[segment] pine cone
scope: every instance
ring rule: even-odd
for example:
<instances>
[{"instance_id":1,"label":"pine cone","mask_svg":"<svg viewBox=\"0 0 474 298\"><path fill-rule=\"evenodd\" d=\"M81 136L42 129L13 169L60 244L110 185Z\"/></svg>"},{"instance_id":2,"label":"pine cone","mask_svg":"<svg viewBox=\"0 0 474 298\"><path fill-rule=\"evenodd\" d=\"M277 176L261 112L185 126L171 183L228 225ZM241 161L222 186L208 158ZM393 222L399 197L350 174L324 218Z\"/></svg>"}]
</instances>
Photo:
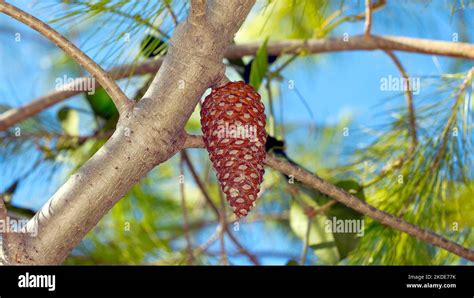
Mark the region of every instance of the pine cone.
<instances>
[{"instance_id":1,"label":"pine cone","mask_svg":"<svg viewBox=\"0 0 474 298\"><path fill-rule=\"evenodd\" d=\"M238 218L246 216L254 205L260 190L260 185L263 179L264 171L263 165L266 155L265 147L266 139L265 125L266 121L263 104L260 100L260 95L250 86L239 80L239 82L230 82L218 88L212 90L211 94L206 97L201 110L201 122L205 145L208 152L222 190L226 196L227 200Z\"/></svg>"}]
</instances>

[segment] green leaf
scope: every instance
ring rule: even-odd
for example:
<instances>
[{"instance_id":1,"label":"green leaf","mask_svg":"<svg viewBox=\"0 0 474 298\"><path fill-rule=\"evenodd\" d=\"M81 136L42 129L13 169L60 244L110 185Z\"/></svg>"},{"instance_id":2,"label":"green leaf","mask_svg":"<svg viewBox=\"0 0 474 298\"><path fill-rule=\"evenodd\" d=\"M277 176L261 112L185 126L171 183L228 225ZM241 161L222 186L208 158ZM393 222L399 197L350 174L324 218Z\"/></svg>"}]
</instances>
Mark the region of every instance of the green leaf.
<instances>
[{"instance_id":1,"label":"green leaf","mask_svg":"<svg viewBox=\"0 0 474 298\"><path fill-rule=\"evenodd\" d=\"M145 36L141 42L140 47L140 54L145 57L147 58L151 58L159 55L163 55L165 54L167 50L167 46L166 42L158 37L149 34Z\"/></svg>"},{"instance_id":2,"label":"green leaf","mask_svg":"<svg viewBox=\"0 0 474 298\"><path fill-rule=\"evenodd\" d=\"M93 94L86 94L87 101L88 101L95 115L102 118L107 120L118 116L118 112L112 100L105 90L101 87L97 88Z\"/></svg>"},{"instance_id":3,"label":"green leaf","mask_svg":"<svg viewBox=\"0 0 474 298\"><path fill-rule=\"evenodd\" d=\"M455 183L455 189L458 189L457 193L453 194L453 197L438 204L441 206L439 207L445 210L447 218L446 222L449 223L449 227L457 230L461 230L466 228L470 228L474 227L474 184L466 186L459 183Z\"/></svg>"},{"instance_id":4,"label":"green leaf","mask_svg":"<svg viewBox=\"0 0 474 298\"><path fill-rule=\"evenodd\" d=\"M299 266L299 264L296 260L290 259L286 264L286 266Z\"/></svg>"},{"instance_id":5,"label":"green leaf","mask_svg":"<svg viewBox=\"0 0 474 298\"><path fill-rule=\"evenodd\" d=\"M334 242L335 240L332 233L327 233L325 230L325 225L327 217L321 214L312 219L310 226L310 230L308 242L309 247L319 245L323 243ZM301 206L295 202L292 202L290 208L290 227L299 238L305 240L308 223L308 218ZM320 249L314 252L319 257L321 261L327 264L336 264L340 259L337 247L333 247L331 248Z\"/></svg>"},{"instance_id":6,"label":"green leaf","mask_svg":"<svg viewBox=\"0 0 474 298\"><path fill-rule=\"evenodd\" d=\"M334 217L338 221L342 220L346 223L353 223L352 227L365 229L363 218L363 215L352 209L342 204L338 203L331 207L327 214L328 217L331 221ZM342 259L346 258L349 253L356 248L361 236L363 235L364 231L345 232L342 233L338 232L333 234L338 251L341 258ZM362 187L356 182L352 180L345 180L335 183L335 185L343 189L364 201L365 201L365 196Z\"/></svg>"},{"instance_id":7,"label":"green leaf","mask_svg":"<svg viewBox=\"0 0 474 298\"><path fill-rule=\"evenodd\" d=\"M364 227L363 216L359 213L338 202L323 214L319 214L314 218L311 225L309 246L313 248L314 252L324 263L331 264L335 264L346 257L351 251L355 249L360 239L358 233L364 232L355 230L347 232L331 229L333 225L337 228L340 223L348 223L353 229ZM317 209L333 199L323 194L300 185L299 199L303 201L310 206ZM304 239L306 234L307 218L301 207L297 205L301 210L296 211L290 208L290 225L300 239ZM350 180L344 180L335 183L335 185L358 197L361 201L366 199L362 188L356 181ZM295 221L301 221L298 223L291 223L292 213ZM291 208L297 208L292 205ZM297 216L302 218L296 218Z\"/></svg>"},{"instance_id":8,"label":"green leaf","mask_svg":"<svg viewBox=\"0 0 474 298\"><path fill-rule=\"evenodd\" d=\"M333 240L332 242L327 242L321 243L314 245L310 245L310 246L313 250L317 250L322 249L331 248L336 246L336 244Z\"/></svg>"},{"instance_id":9,"label":"green leaf","mask_svg":"<svg viewBox=\"0 0 474 298\"><path fill-rule=\"evenodd\" d=\"M77 111L68 107L63 107L57 112L58 119L62 128L65 133L66 134L72 136L78 136L79 134L79 116Z\"/></svg>"},{"instance_id":10,"label":"green leaf","mask_svg":"<svg viewBox=\"0 0 474 298\"><path fill-rule=\"evenodd\" d=\"M267 49L268 37L259 48L253 61L251 67L250 78L249 82L257 92L269 68L268 63L268 58Z\"/></svg>"}]
</instances>

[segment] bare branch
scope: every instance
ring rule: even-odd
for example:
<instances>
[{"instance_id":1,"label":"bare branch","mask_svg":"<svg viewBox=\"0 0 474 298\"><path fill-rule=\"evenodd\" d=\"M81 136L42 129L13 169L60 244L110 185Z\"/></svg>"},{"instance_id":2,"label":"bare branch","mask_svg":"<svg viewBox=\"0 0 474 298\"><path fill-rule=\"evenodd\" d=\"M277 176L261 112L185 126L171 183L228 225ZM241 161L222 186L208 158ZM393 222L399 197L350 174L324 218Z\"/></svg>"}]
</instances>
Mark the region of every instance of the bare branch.
<instances>
[{"instance_id":1,"label":"bare branch","mask_svg":"<svg viewBox=\"0 0 474 298\"><path fill-rule=\"evenodd\" d=\"M109 74L77 47L67 39L48 25L40 20L16 7L5 2L0 2L0 11L21 22L40 33L67 53L74 60L91 74L107 92L114 102L117 108L121 112L123 112L131 106L131 103L123 92Z\"/></svg>"},{"instance_id":2,"label":"bare branch","mask_svg":"<svg viewBox=\"0 0 474 298\"><path fill-rule=\"evenodd\" d=\"M474 251L470 250L435 233L420 228L401 219L376 208L364 202L342 189L337 187L315 175L303 169L277 158L271 154L267 154L265 162L270 167L287 175L291 175L297 180L327 195L341 203L391 228L404 232L425 242L444 249L457 255L472 261L474 260ZM194 137L192 144L195 148L200 147L204 148L204 142L200 143Z\"/></svg>"},{"instance_id":3,"label":"bare branch","mask_svg":"<svg viewBox=\"0 0 474 298\"><path fill-rule=\"evenodd\" d=\"M303 246L300 258L300 264L303 265L305 264L307 256L307 253L309 245L309 241L311 229L311 219L308 215L307 217L307 223Z\"/></svg>"},{"instance_id":4,"label":"bare branch","mask_svg":"<svg viewBox=\"0 0 474 298\"><path fill-rule=\"evenodd\" d=\"M35 115L48 108L71 97L85 92L84 90L80 91L79 90L83 89L78 87L84 86L84 82L91 80L91 77L76 78L73 82L66 85L60 90L52 92L50 94L40 97L21 107L12 109L9 110L0 115L0 131L3 131L23 120ZM113 79L121 79L129 77L131 74L136 75L140 75L152 73L156 73L161 65L163 59L154 60L150 59L138 65L124 65L113 68L108 72Z\"/></svg>"},{"instance_id":5,"label":"bare branch","mask_svg":"<svg viewBox=\"0 0 474 298\"><path fill-rule=\"evenodd\" d=\"M284 52L287 53L298 54L303 49L311 53L316 53L361 50L387 50L392 51L396 50L424 54L429 54L462 58L469 59L474 59L474 45L465 43L455 43L432 40L401 37L379 36L371 36L370 40L363 36L355 36L346 41L341 38L336 38L321 40L316 40L301 41L293 40L269 42L268 47L269 54L278 55ZM17 123L40 112L45 109L74 95L81 93L81 91L56 91L48 95L41 97L22 107L8 111L0 115L0 131L5 130ZM135 66L131 65L127 65L115 68L110 71L110 75L115 79L119 79L127 77L131 73L134 75L140 75L148 73L155 73L161 65L162 59L157 60L149 60ZM254 55L260 46L260 43L248 43L250 44L230 45L225 52L225 57L231 59L236 58L240 58L247 55ZM78 90L72 86L80 84L84 78L80 78L71 84L71 90ZM219 79L225 80L225 76L219 76ZM222 84L224 81L214 83L217 85Z\"/></svg>"},{"instance_id":6,"label":"bare branch","mask_svg":"<svg viewBox=\"0 0 474 298\"><path fill-rule=\"evenodd\" d=\"M324 39L313 39L305 41L295 40L287 40L268 42L267 50L269 55L278 55L283 52L287 54L292 54L297 53L303 49L310 53L319 53L345 51L366 50L383 50L402 51L422 54L426 54L455 57L469 59L474 59L474 45L467 43L457 43L434 40L393 36L378 36L372 35L369 40L363 35L358 35L349 38L346 42L343 37ZM248 55L254 55L260 46L260 42L237 45L230 45L225 53L225 57L229 59L239 58Z\"/></svg>"},{"instance_id":7,"label":"bare branch","mask_svg":"<svg viewBox=\"0 0 474 298\"><path fill-rule=\"evenodd\" d=\"M179 182L180 186L180 192L182 209L183 217L183 227L185 239L187 244L188 258L188 264L192 264L194 259L191 239L189 233L189 220L188 213L186 205L185 186L184 173L184 168L183 166L184 160L183 156L186 154L186 150L181 151L180 166L180 173L181 177Z\"/></svg>"},{"instance_id":8,"label":"bare branch","mask_svg":"<svg viewBox=\"0 0 474 298\"><path fill-rule=\"evenodd\" d=\"M384 50L394 63L400 72L405 81L406 85L405 95L409 117L409 132L411 136L412 141L409 152L411 153L415 150L418 143L417 137L416 120L415 110L413 100L413 95L410 84L409 77L403 66L400 61L392 51Z\"/></svg>"},{"instance_id":9,"label":"bare branch","mask_svg":"<svg viewBox=\"0 0 474 298\"><path fill-rule=\"evenodd\" d=\"M165 0L167 1L163 1L166 8L170 15L175 26L177 26L179 22L178 21L176 14L175 14L173 9L170 4L169 0Z\"/></svg>"},{"instance_id":10,"label":"bare branch","mask_svg":"<svg viewBox=\"0 0 474 298\"><path fill-rule=\"evenodd\" d=\"M370 35L372 19L372 9L371 0L365 0L365 5L366 9L365 14L365 24L364 33L366 37L369 37Z\"/></svg>"},{"instance_id":11,"label":"bare branch","mask_svg":"<svg viewBox=\"0 0 474 298\"><path fill-rule=\"evenodd\" d=\"M221 230L220 241L221 259L221 263L224 265L228 265L228 258L226 253L225 242L225 231L226 231L225 227L228 225L226 217L226 204L225 200L224 195L220 189L219 191L219 195L221 206L220 204L221 212L220 222Z\"/></svg>"}]
</instances>

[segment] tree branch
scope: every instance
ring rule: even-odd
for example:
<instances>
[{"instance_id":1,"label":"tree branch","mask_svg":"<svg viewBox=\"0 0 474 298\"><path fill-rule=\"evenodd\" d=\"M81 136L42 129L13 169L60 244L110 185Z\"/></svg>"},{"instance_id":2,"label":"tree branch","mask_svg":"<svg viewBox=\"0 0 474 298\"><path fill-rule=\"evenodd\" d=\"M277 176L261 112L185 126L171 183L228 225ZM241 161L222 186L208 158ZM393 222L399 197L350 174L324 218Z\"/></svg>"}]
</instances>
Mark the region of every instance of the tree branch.
<instances>
[{"instance_id":1,"label":"tree branch","mask_svg":"<svg viewBox=\"0 0 474 298\"><path fill-rule=\"evenodd\" d=\"M118 86L108 73L106 72L96 63L77 47L59 33L40 20L16 7L5 2L0 2L0 12L4 13L17 20L23 23L29 27L37 31L63 50L73 59L93 76L106 91L110 96L114 102L119 112L123 112L131 106L131 103L128 98Z\"/></svg>"},{"instance_id":2,"label":"tree branch","mask_svg":"<svg viewBox=\"0 0 474 298\"><path fill-rule=\"evenodd\" d=\"M0 220L5 230L2 232L0 232L0 236L2 237L0 244L0 264L6 265L7 264L14 264L16 261L18 255L22 252L23 248L23 244L24 236L20 230L19 231L20 227L16 228L19 230L9 230L12 228L8 222L9 219L8 212L6 205L2 197L0 195Z\"/></svg>"},{"instance_id":3,"label":"tree branch","mask_svg":"<svg viewBox=\"0 0 474 298\"><path fill-rule=\"evenodd\" d=\"M0 254L0 264L2 264L6 263L9 254L8 250L8 246L6 236L7 231L4 232L0 232L0 236L2 237L1 241ZM4 227L7 227L7 223L8 213L3 199L0 195L0 224L1 222Z\"/></svg>"},{"instance_id":4,"label":"tree branch","mask_svg":"<svg viewBox=\"0 0 474 298\"><path fill-rule=\"evenodd\" d=\"M171 17L172 20L175 26L177 26L179 22L178 21L177 17L172 8L169 2L169 0L166 0L162 2L164 3L164 4Z\"/></svg>"},{"instance_id":5,"label":"tree branch","mask_svg":"<svg viewBox=\"0 0 474 298\"><path fill-rule=\"evenodd\" d=\"M191 0L191 2L190 17L191 21L197 20L198 22L201 18L205 17L206 11L206 1L204 0Z\"/></svg>"},{"instance_id":6,"label":"tree branch","mask_svg":"<svg viewBox=\"0 0 474 298\"><path fill-rule=\"evenodd\" d=\"M310 53L319 53L345 51L366 50L383 50L402 51L423 54L427 54L454 57L468 59L474 59L474 45L467 43L457 43L434 40L393 36L381 36L371 35L369 39L362 35L357 35L349 38L346 42L342 37L323 39L311 39L306 41L294 40L287 40L268 42L267 50L269 55L278 55L283 52L286 54L293 54L303 49ZM229 59L234 59L249 55L254 55L260 46L260 43L250 43L239 45L230 45L227 49L225 57Z\"/></svg>"},{"instance_id":7,"label":"tree branch","mask_svg":"<svg viewBox=\"0 0 474 298\"><path fill-rule=\"evenodd\" d=\"M268 47L269 54L278 55L283 52L287 53L298 54L303 48L311 53L316 53L361 50L375 50L404 51L423 54L429 54L462 58L469 59L474 59L474 45L465 43L456 43L432 40L401 37L379 36L375 36L371 35L369 39L359 36L355 36L346 41L341 38L336 38L321 40L315 40L301 41L293 40L269 42ZM0 131L4 131L15 124L38 113L51 106L84 91L57 91L34 100L22 107L10 110L0 115ZM149 73L155 73L161 65L162 59L156 60L148 60L136 65L125 65L110 70L110 76L115 79L120 79L128 77L130 75L141 75ZM229 59L238 58L248 55L254 55L260 46L260 43L248 43L250 44L232 45L228 46L224 56ZM78 90L73 86L81 86L81 82L91 78L80 78L75 80L72 84L67 85L65 89Z\"/></svg>"},{"instance_id":8,"label":"tree branch","mask_svg":"<svg viewBox=\"0 0 474 298\"><path fill-rule=\"evenodd\" d=\"M92 79L91 77L76 78L73 82L63 86L62 90L54 91L44 96L40 97L21 107L12 109L9 110L0 115L0 131L3 131L27 118L31 117L56 104L76 95L86 92L80 88L86 82ZM131 74L136 75L142 75L152 73L156 73L161 65L162 59L155 60L149 59L137 65L124 65L113 68L109 71L109 74L112 78L117 80L129 77Z\"/></svg>"},{"instance_id":9,"label":"tree branch","mask_svg":"<svg viewBox=\"0 0 474 298\"><path fill-rule=\"evenodd\" d=\"M360 200L346 191L327 182L316 175L289 163L276 157L271 154L267 154L265 162L270 167L287 175L291 175L297 180L316 190L325 194L345 205L391 228L404 232L425 242L444 249L450 252L469 260L474 261L474 251L470 250L435 233L420 228L401 219L376 208ZM192 141L185 143L191 145L195 148L204 148L204 141L198 142L196 136L192 136Z\"/></svg>"},{"instance_id":10,"label":"tree branch","mask_svg":"<svg viewBox=\"0 0 474 298\"><path fill-rule=\"evenodd\" d=\"M370 35L372 19L372 13L371 0L365 0L365 5L366 9L365 14L365 24L364 33L366 37L369 37Z\"/></svg>"},{"instance_id":11,"label":"tree branch","mask_svg":"<svg viewBox=\"0 0 474 298\"><path fill-rule=\"evenodd\" d=\"M180 187L180 191L183 219L183 227L185 239L187 244L188 260L188 264L191 265L194 260L191 238L189 232L189 219L186 204L185 188L184 171L184 156L186 153L185 149L181 151L180 162L180 173L182 181L179 181Z\"/></svg>"},{"instance_id":12,"label":"tree branch","mask_svg":"<svg viewBox=\"0 0 474 298\"><path fill-rule=\"evenodd\" d=\"M254 3L250 0L240 1L223 1L218 4L212 1L216 15L212 17L213 24L204 19L200 26L194 26L187 20L176 28L170 41L170 46L161 66L145 96L127 113L120 117L115 132L104 145L76 173L72 175L27 224L26 232L37 231L37 237L28 236L24 245L25 252L16 263L37 264L60 264L68 254L115 204L139 181L152 169L170 158L180 151L185 141L184 127L204 92L222 73L225 68L222 61L225 49L236 32L240 27Z\"/></svg>"},{"instance_id":13,"label":"tree branch","mask_svg":"<svg viewBox=\"0 0 474 298\"><path fill-rule=\"evenodd\" d=\"M8 215L7 209L4 201L2 197L0 195L0 222L6 223Z\"/></svg>"},{"instance_id":14,"label":"tree branch","mask_svg":"<svg viewBox=\"0 0 474 298\"><path fill-rule=\"evenodd\" d=\"M25 230L26 238L23 246L24 252L14 260L18 263L41 264L60 264L68 254L127 191L157 165L169 159L182 149L186 141L184 127L199 100L206 89L222 78L225 68L222 62L226 48L253 5L255 1L230 1L209 1L206 18L201 18L198 25L185 21L176 28L170 42L168 53L145 96L134 107L120 118L114 133L102 148L73 175L67 181L29 222ZM268 155L267 164L287 174L293 174L295 178L360 212L388 226L405 232L429 243L436 245L470 260L474 260L473 252L440 236L421 229L360 201L355 197L315 176ZM312 44L313 50L327 51L329 45L347 51L347 44L364 49L377 49L381 46L416 52L436 53L451 56L474 57L471 45L457 43L454 49L450 43L440 42L412 45L410 39L396 40L388 38L372 37L361 44L329 39L323 48L317 40ZM197 145L194 139L185 144ZM97 79L100 74L90 72ZM7 5L1 2L2 11ZM288 44L277 43L282 47ZM31 236L35 230L38 235ZM299 42L299 46L308 44ZM258 47L250 49L255 52Z\"/></svg>"}]
</instances>

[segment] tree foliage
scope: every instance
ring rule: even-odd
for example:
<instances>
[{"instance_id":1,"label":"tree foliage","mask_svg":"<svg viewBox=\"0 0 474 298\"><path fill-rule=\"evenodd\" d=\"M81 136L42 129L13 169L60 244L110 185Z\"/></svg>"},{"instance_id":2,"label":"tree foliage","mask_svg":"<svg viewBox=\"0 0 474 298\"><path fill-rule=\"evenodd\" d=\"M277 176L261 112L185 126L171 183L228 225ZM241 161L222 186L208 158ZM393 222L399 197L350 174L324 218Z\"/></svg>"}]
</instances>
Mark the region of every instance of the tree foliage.
<instances>
[{"instance_id":1,"label":"tree foliage","mask_svg":"<svg viewBox=\"0 0 474 298\"><path fill-rule=\"evenodd\" d=\"M465 82L467 61L461 61L461 67L435 77L422 77L424 93L415 97L416 117L419 142L415 151L410 152L408 110L401 92L389 100L394 103L390 109L380 107L379 125L360 127L347 116L332 124L317 123L307 103L314 97L295 91L313 121L302 123L285 121L279 112L287 99L280 89L288 84L288 69L301 61L309 62L311 68L325 62L323 57L310 58L304 50L295 55L282 54L269 63L267 52L267 40L325 38L332 35L342 26L363 26L363 6L343 1L260 1L236 38L236 42L261 41L262 45L254 57L229 62L227 66L232 79L245 79L244 68L250 69L249 81L262 94L269 120L267 131L280 143L268 149L276 154L312 171L378 208L433 231L468 247L473 245L473 237L470 232L473 226L472 118L472 82ZM246 254L254 254L271 264L273 254L281 252L286 264L456 264L463 262L460 258L384 226L338 203L332 204L332 199L308 188L275 171L268 170L265 176L261 197L254 212L244 221L235 223L226 205L221 205L222 196L206 152L202 150L190 152L190 158L208 192L213 204L227 216L230 233L222 233L224 241L218 242L220 223L188 168L182 174L179 169L182 160L177 156L155 169L126 195L73 252L65 263L72 264L187 264L189 251L184 237L187 232L191 237L194 264L223 264L227 253L231 264L247 263ZM115 127L118 115L114 105L103 89L99 88L94 95L82 94L53 112L48 111L20 123L21 138L15 135L15 128L0 133L0 163L6 177L0 185L4 195L15 182L26 189L28 182L46 174L57 185L90 158L104 143ZM134 63L148 58L157 59L166 54L167 42L178 22L187 16L188 5L181 1L68 0L46 5L39 5L38 10L53 9L61 12L49 22L66 29L70 36L81 35L81 45L96 59L106 64ZM362 237L352 233L334 233L326 231L327 221L334 217L349 220L363 220L365 227ZM139 91L150 84L150 75L121 82L137 100L141 97ZM256 237L265 237L270 234L276 235L284 250L258 251L269 247L257 243ZM50 72L78 72L63 55L56 55L55 66ZM184 193L189 224L188 230L184 229L179 179L184 174ZM200 134L199 111L198 107L186 126L188 133ZM29 205L27 201L16 204L15 191L9 193L10 205ZM378 17L387 8L382 5L373 13ZM346 138L345 131L349 126L352 132L351 139ZM456 11L464 8L453 3L452 10ZM0 108L3 112L11 107L5 103ZM362 140L366 145L360 146L353 139ZM103 41L92 45L90 39ZM234 234L239 241L234 241L229 234Z\"/></svg>"}]
</instances>

